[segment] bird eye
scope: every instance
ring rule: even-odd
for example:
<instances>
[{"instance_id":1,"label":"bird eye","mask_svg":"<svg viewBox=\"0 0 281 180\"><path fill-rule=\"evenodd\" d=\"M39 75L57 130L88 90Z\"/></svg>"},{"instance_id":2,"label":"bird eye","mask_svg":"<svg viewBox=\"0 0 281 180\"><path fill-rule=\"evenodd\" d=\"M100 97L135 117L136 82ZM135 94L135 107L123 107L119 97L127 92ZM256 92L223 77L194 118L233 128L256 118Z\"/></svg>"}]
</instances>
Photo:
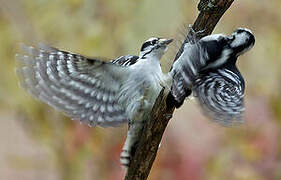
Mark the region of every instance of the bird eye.
<instances>
[{"instance_id":1,"label":"bird eye","mask_svg":"<svg viewBox=\"0 0 281 180\"><path fill-rule=\"evenodd\" d=\"M152 40L154 41L151 41L152 46L153 45L157 43L157 40Z\"/></svg>"}]
</instances>

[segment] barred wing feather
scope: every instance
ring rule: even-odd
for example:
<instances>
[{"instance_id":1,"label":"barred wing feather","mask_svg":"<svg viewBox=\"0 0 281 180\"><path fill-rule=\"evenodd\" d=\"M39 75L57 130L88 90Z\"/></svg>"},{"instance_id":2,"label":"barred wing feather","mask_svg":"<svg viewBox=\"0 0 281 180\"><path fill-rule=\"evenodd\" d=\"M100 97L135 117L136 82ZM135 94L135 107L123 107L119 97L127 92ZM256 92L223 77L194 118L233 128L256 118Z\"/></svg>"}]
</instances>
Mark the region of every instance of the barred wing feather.
<instances>
[{"instance_id":1,"label":"barred wing feather","mask_svg":"<svg viewBox=\"0 0 281 180\"><path fill-rule=\"evenodd\" d=\"M87 124L91 126L116 126L128 121L128 118L122 105L122 102L119 102L119 90L128 74L128 68L116 65L112 63L84 57L80 55L63 51L41 44L36 48L22 45L21 49L21 53L16 55L16 58L20 63L17 69L17 73L20 79L21 86L27 90L30 94L53 107L64 112L73 119L80 120L83 124Z\"/></svg>"},{"instance_id":2,"label":"barred wing feather","mask_svg":"<svg viewBox=\"0 0 281 180\"><path fill-rule=\"evenodd\" d=\"M203 76L199 77L196 81L193 87L193 91L194 95L199 103L202 110L204 114L212 120L224 126L229 126L238 125L243 123L244 103L244 82L243 78L233 71L223 68L225 69L219 69L208 73Z\"/></svg>"}]
</instances>

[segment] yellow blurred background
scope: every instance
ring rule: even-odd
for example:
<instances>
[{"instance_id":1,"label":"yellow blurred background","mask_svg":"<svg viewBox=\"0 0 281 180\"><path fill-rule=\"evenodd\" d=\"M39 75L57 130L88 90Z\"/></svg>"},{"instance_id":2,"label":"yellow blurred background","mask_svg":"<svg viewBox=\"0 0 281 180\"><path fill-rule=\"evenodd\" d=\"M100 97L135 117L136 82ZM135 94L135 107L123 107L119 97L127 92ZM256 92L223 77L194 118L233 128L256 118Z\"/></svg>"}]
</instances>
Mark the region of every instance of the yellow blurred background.
<instances>
[{"instance_id":1,"label":"yellow blurred background","mask_svg":"<svg viewBox=\"0 0 281 180\"><path fill-rule=\"evenodd\" d=\"M23 90L18 87L18 82L14 72L15 68L14 56L17 51L18 43L23 42L31 45L41 41L59 48L89 56L112 58L127 54L138 54L141 45L144 40L152 36L167 37L182 39L185 26L193 23L198 13L196 8L198 1L193 0L58 0L0 0L0 180L76 180L80 179L89 180L113 180L122 179L124 175L119 162L119 155L126 136L127 127L113 128L91 128L70 120L46 105L33 99ZM238 64L246 82L246 103L245 124L237 128L225 128L209 122L201 113L194 100L187 100L182 108L176 111L166 131L149 179L156 180L184 180L188 179L197 180L205 179L212 180L223 179L234 180L238 179L245 180L252 179L256 180L281 179L281 10L281 0L268 0L242 1L235 1L223 17L215 29L215 33L224 33L229 34L238 27L246 27L252 30L256 38L255 47L247 54L239 58ZM175 42L162 62L163 69L168 70L178 47Z\"/></svg>"}]
</instances>

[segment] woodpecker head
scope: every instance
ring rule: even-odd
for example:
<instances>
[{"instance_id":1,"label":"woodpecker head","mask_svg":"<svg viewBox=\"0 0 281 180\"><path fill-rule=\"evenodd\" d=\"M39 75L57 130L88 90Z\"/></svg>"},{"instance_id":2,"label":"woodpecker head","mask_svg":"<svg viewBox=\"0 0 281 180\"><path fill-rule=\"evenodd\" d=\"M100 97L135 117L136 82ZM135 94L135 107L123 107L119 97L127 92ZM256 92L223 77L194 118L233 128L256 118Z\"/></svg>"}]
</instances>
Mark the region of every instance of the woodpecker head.
<instances>
[{"instance_id":1,"label":"woodpecker head","mask_svg":"<svg viewBox=\"0 0 281 180\"><path fill-rule=\"evenodd\" d=\"M164 54L167 49L168 44L170 44L173 40L174 39L169 39L155 38L153 37L144 42L141 48L140 54L140 58L154 57L160 59Z\"/></svg>"},{"instance_id":2,"label":"woodpecker head","mask_svg":"<svg viewBox=\"0 0 281 180\"><path fill-rule=\"evenodd\" d=\"M206 66L203 70L210 68L217 68L220 66L224 65L229 62L231 64L235 64L238 57L239 56L252 48L255 42L255 40L254 36L251 32L251 31L245 28L238 28L238 29L234 31L231 35L227 36L228 35L218 34L210 35L202 38L202 39L198 41L204 51L203 53L202 53L206 60Z\"/></svg>"},{"instance_id":3,"label":"woodpecker head","mask_svg":"<svg viewBox=\"0 0 281 180\"><path fill-rule=\"evenodd\" d=\"M255 38L251 31L249 29L243 28L239 28L233 32L231 36L227 37L230 39L230 46L236 54L237 57L242 54L249 50L253 47L255 42Z\"/></svg>"},{"instance_id":4,"label":"woodpecker head","mask_svg":"<svg viewBox=\"0 0 281 180\"><path fill-rule=\"evenodd\" d=\"M255 42L255 38L251 31L249 29L243 28L238 28L238 29L234 31L231 35L227 36L222 34L216 34L207 36L201 39L200 42L205 48L208 54L221 55L221 53L225 50L229 51L233 55L237 57L242 54L251 49L253 46Z\"/></svg>"}]
</instances>

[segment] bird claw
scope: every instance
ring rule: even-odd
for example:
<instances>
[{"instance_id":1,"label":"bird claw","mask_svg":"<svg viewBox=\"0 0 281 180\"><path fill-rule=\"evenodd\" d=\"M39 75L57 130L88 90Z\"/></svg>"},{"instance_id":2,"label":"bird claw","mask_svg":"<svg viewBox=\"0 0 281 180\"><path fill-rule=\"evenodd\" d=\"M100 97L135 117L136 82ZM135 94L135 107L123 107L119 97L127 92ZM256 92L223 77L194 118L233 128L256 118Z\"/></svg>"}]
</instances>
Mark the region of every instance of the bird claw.
<instances>
[{"instance_id":1,"label":"bird claw","mask_svg":"<svg viewBox=\"0 0 281 180\"><path fill-rule=\"evenodd\" d=\"M199 37L205 33L206 29L196 31L193 29L193 25L191 24L189 24L188 27L190 30L190 34L189 38L190 36L190 40L192 43L196 43L198 37Z\"/></svg>"},{"instance_id":2,"label":"bird claw","mask_svg":"<svg viewBox=\"0 0 281 180\"><path fill-rule=\"evenodd\" d=\"M206 29L196 31L193 29L193 25L191 24L189 24L188 27L190 30L192 34L197 35L203 34L206 30Z\"/></svg>"}]
</instances>

